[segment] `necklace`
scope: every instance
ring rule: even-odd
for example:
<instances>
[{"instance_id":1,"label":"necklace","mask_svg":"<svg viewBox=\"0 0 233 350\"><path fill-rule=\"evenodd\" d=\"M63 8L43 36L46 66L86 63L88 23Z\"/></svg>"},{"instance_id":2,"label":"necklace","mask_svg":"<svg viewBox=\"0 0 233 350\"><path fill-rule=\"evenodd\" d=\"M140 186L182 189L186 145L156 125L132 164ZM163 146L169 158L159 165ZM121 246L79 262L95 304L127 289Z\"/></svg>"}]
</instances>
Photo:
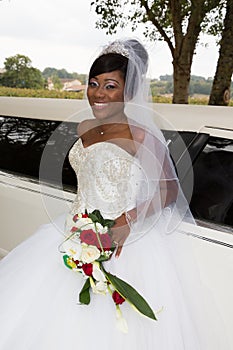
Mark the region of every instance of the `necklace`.
<instances>
[{"instance_id":1,"label":"necklace","mask_svg":"<svg viewBox=\"0 0 233 350\"><path fill-rule=\"evenodd\" d=\"M101 135L102 136L106 134L106 133L110 133L108 132L110 131L117 126L119 126L119 123L116 123L110 127L106 130L100 129L98 126L96 129L97 134Z\"/></svg>"}]
</instances>

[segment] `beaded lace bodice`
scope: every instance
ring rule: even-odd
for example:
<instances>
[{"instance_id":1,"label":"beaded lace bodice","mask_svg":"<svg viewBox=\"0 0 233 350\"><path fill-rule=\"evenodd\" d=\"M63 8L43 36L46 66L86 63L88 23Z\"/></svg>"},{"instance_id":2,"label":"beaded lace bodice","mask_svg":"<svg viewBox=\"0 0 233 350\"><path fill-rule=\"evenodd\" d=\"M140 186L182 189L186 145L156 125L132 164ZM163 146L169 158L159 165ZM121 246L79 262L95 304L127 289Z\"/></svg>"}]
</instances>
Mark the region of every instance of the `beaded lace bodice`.
<instances>
[{"instance_id":1,"label":"beaded lace bodice","mask_svg":"<svg viewBox=\"0 0 233 350\"><path fill-rule=\"evenodd\" d=\"M73 204L71 212L72 214L84 212L85 209L91 211L95 209L99 209L104 217L113 219L119 216L125 211L134 207L136 202L137 190L141 175L141 169L135 158L126 151L117 145L110 142L101 142L93 144L85 148L82 143L82 139L78 139L70 151L69 156L70 163L77 175L78 188L76 197Z\"/></svg>"}]
</instances>

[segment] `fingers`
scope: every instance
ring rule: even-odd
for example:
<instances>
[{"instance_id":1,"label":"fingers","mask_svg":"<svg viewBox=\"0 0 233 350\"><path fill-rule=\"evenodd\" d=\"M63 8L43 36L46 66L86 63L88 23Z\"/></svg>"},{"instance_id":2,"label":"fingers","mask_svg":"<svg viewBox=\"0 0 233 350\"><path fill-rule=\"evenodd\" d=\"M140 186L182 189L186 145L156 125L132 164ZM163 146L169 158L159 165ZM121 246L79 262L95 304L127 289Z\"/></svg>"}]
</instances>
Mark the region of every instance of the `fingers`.
<instances>
[{"instance_id":1,"label":"fingers","mask_svg":"<svg viewBox=\"0 0 233 350\"><path fill-rule=\"evenodd\" d=\"M128 236L123 236L125 237L121 237L120 240L119 240L119 236L116 240L113 241L116 246L116 250L115 257L118 258L120 256L123 246L124 243L127 237ZM118 242L117 240L118 239L119 241Z\"/></svg>"},{"instance_id":2,"label":"fingers","mask_svg":"<svg viewBox=\"0 0 233 350\"><path fill-rule=\"evenodd\" d=\"M120 256L122 249L123 246L118 246L116 251L115 256L117 258Z\"/></svg>"},{"instance_id":3,"label":"fingers","mask_svg":"<svg viewBox=\"0 0 233 350\"><path fill-rule=\"evenodd\" d=\"M130 229L128 225L125 221L125 217L123 216L122 215L122 220L124 220L124 222L120 224L119 222L114 225L111 230L112 234L112 238L114 243L116 246L116 251L115 256L117 259L120 255L123 247L123 245L128 236L130 232Z\"/></svg>"}]
</instances>

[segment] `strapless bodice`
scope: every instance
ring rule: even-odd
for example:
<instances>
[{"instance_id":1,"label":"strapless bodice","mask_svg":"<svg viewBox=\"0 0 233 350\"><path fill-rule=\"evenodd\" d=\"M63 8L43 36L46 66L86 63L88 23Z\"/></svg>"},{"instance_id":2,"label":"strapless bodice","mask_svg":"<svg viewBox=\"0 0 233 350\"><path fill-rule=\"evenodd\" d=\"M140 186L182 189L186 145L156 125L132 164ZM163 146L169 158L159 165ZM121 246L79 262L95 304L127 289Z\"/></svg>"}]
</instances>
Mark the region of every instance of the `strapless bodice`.
<instances>
[{"instance_id":1,"label":"strapless bodice","mask_svg":"<svg viewBox=\"0 0 233 350\"><path fill-rule=\"evenodd\" d=\"M83 212L86 208L89 212L95 209L99 209L104 217L113 219L119 216L125 211L135 207L138 185L141 178L142 172L136 158L119 146L110 142L101 142L93 144L85 148L83 145L81 138L79 138L70 151L69 158L71 164L77 176L77 181L78 185L77 194L72 207L72 214Z\"/></svg>"}]
</instances>

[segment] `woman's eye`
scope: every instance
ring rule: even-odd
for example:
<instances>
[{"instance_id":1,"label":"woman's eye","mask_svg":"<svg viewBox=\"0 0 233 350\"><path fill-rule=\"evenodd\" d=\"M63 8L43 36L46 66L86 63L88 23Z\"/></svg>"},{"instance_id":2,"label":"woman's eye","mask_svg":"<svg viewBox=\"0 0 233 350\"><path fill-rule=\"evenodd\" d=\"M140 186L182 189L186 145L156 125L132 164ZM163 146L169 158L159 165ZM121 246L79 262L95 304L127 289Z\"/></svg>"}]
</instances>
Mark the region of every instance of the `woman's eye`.
<instances>
[{"instance_id":1,"label":"woman's eye","mask_svg":"<svg viewBox=\"0 0 233 350\"><path fill-rule=\"evenodd\" d=\"M90 81L89 84L90 87L94 87L98 86L98 83L94 81Z\"/></svg>"},{"instance_id":2,"label":"woman's eye","mask_svg":"<svg viewBox=\"0 0 233 350\"><path fill-rule=\"evenodd\" d=\"M106 84L106 89L115 89L115 85L113 84L108 84L107 86Z\"/></svg>"}]
</instances>

